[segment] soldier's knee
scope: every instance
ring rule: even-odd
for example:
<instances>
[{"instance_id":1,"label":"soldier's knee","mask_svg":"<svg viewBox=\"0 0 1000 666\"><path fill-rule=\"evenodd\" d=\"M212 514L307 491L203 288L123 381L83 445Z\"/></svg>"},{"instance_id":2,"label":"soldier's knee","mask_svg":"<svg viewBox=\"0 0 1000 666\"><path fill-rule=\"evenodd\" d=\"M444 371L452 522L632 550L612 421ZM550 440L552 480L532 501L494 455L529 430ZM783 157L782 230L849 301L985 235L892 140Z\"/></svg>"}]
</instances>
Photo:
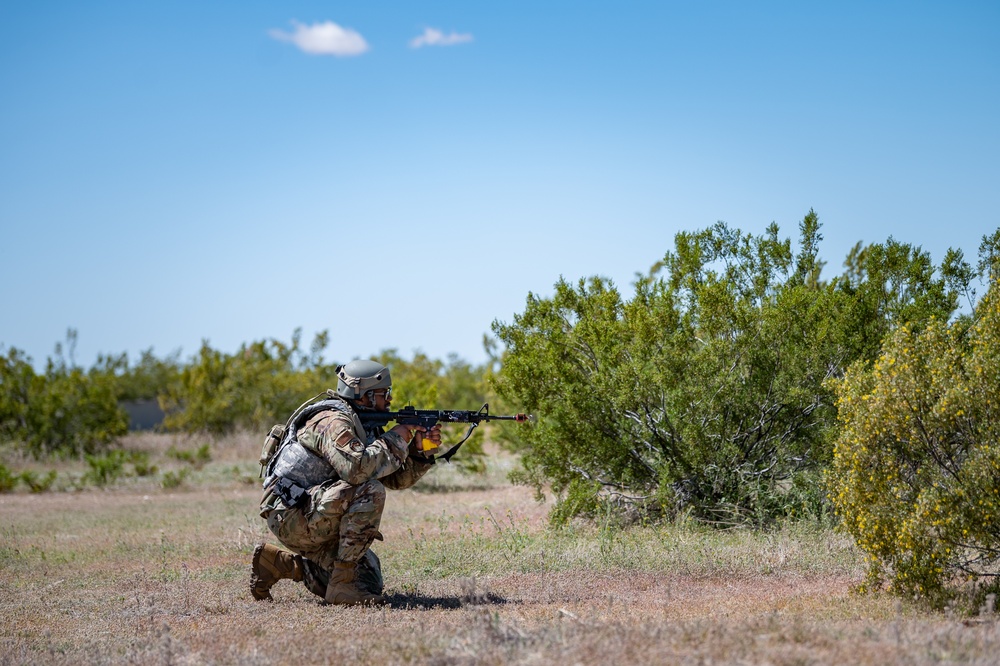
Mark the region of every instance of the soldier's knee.
<instances>
[{"instance_id":1,"label":"soldier's knee","mask_svg":"<svg viewBox=\"0 0 1000 666\"><path fill-rule=\"evenodd\" d=\"M384 485L378 480L371 480L357 487L347 512L376 512L381 514L385 504L386 496L386 490Z\"/></svg>"},{"instance_id":2,"label":"soldier's knee","mask_svg":"<svg viewBox=\"0 0 1000 666\"><path fill-rule=\"evenodd\" d=\"M379 480L371 480L364 485L368 487L367 488L364 493L369 496L380 511L384 507L387 493L384 485Z\"/></svg>"}]
</instances>

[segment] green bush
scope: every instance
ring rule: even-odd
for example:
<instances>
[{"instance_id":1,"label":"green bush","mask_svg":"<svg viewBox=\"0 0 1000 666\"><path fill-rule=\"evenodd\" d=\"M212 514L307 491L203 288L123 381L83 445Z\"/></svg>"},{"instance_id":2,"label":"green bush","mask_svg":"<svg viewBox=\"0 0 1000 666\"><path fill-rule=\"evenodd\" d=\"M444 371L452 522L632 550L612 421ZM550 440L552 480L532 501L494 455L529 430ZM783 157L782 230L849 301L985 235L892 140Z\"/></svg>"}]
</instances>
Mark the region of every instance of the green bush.
<instances>
[{"instance_id":1,"label":"green bush","mask_svg":"<svg viewBox=\"0 0 1000 666\"><path fill-rule=\"evenodd\" d=\"M124 466L128 459L128 455L124 451L118 450L113 450L105 453L92 455L84 455L89 468L83 479L99 487L104 487L112 483L125 473Z\"/></svg>"},{"instance_id":2,"label":"green bush","mask_svg":"<svg viewBox=\"0 0 1000 666\"><path fill-rule=\"evenodd\" d=\"M38 493L47 492L51 487L57 477L57 471L51 470L41 477L38 473L31 470L24 470L20 478L29 488L32 493Z\"/></svg>"},{"instance_id":3,"label":"green bush","mask_svg":"<svg viewBox=\"0 0 1000 666\"><path fill-rule=\"evenodd\" d=\"M969 290L973 276L972 268L965 262L961 251L948 250L940 267L935 267L929 254L917 247L897 241L890 237L886 243L864 247L859 243L850 253L845 262L846 272L833 281L833 287L845 296L838 314L847 345L852 353L851 361L856 359L873 360L879 355L883 339L893 330L904 323L920 327L932 317L947 320L957 307L959 294Z\"/></svg>"},{"instance_id":4,"label":"green bush","mask_svg":"<svg viewBox=\"0 0 1000 666\"><path fill-rule=\"evenodd\" d=\"M283 420L308 397L321 391L334 381L331 367L323 365L320 353L327 340L325 332L318 335L309 356L304 356L299 348L300 331L296 329L291 346L275 340L261 341L242 346L233 356L213 349L205 342L202 346L197 357L180 371L177 378L160 397L161 405L167 414L165 426L172 429L221 435L240 427L261 430Z\"/></svg>"},{"instance_id":5,"label":"green bush","mask_svg":"<svg viewBox=\"0 0 1000 666\"><path fill-rule=\"evenodd\" d=\"M172 446L166 451L166 455L180 461L188 463L197 469L201 469L206 464L211 461L210 445L206 443L196 449L192 450L179 450Z\"/></svg>"},{"instance_id":6,"label":"green bush","mask_svg":"<svg viewBox=\"0 0 1000 666\"><path fill-rule=\"evenodd\" d=\"M0 493L6 493L10 492L15 488L18 481L21 477L12 473L8 467L2 463L0 463Z\"/></svg>"},{"instance_id":7,"label":"green bush","mask_svg":"<svg viewBox=\"0 0 1000 666\"><path fill-rule=\"evenodd\" d=\"M116 380L113 374L95 369L89 372L68 365L62 360L49 360L45 374L36 374L27 356L15 349L10 349L6 356L0 356L0 437L23 444L26 450L35 457L56 454L67 456L90 454L105 450L127 431L127 416L118 406ZM75 339L75 334L71 331L70 340Z\"/></svg>"},{"instance_id":8,"label":"green bush","mask_svg":"<svg viewBox=\"0 0 1000 666\"><path fill-rule=\"evenodd\" d=\"M38 456L53 453L68 455L90 454L105 451L127 432L128 418L124 411L119 408L114 377L97 373L87 374L79 369L48 371L43 391L32 398L29 421L33 425L26 438L29 451Z\"/></svg>"},{"instance_id":9,"label":"green bush","mask_svg":"<svg viewBox=\"0 0 1000 666\"><path fill-rule=\"evenodd\" d=\"M7 440L22 441L27 437L29 430L29 406L31 397L36 393L44 379L37 376L28 357L17 348L10 348L5 355L0 355L0 438Z\"/></svg>"},{"instance_id":10,"label":"green bush","mask_svg":"<svg viewBox=\"0 0 1000 666\"><path fill-rule=\"evenodd\" d=\"M182 468L175 471L171 470L164 473L161 480L161 486L165 489L174 489L180 487L187 478L190 472L189 468Z\"/></svg>"},{"instance_id":11,"label":"green bush","mask_svg":"<svg viewBox=\"0 0 1000 666\"><path fill-rule=\"evenodd\" d=\"M64 456L95 455L108 451L127 430L128 416L118 405L123 400L157 398L167 414L164 428L219 436L241 428L262 430L286 419L303 401L336 384L335 363L327 364L322 355L330 339L326 330L316 335L307 352L301 348L301 329L295 329L290 345L271 339L243 345L235 354L226 354L203 343L197 355L187 363L178 361L178 352L160 360L148 349L135 364L130 364L126 354L100 356L96 365L86 372L71 362L77 333L70 329L65 340L70 359L63 357L64 345L57 345L55 358L49 358L45 373L36 373L28 357L15 348L0 357L0 439L13 441L36 457L54 454ZM486 368L473 366L451 356L446 363L418 353L409 362L388 349L375 358L392 367L397 406L407 403L426 408L478 409L487 399ZM482 428L467 442L455 464L466 470L482 471ZM175 451L177 458L200 468L211 459L207 445L193 452ZM131 459L136 475L150 475L157 470L145 460ZM100 483L107 483L103 462L97 457L90 476ZM454 442L464 433L446 433L445 442Z\"/></svg>"},{"instance_id":12,"label":"green bush","mask_svg":"<svg viewBox=\"0 0 1000 666\"><path fill-rule=\"evenodd\" d=\"M158 470L157 466L150 463L148 453L144 451L134 451L130 453L130 461L133 467L133 470L136 476L143 477L150 476L156 474Z\"/></svg>"},{"instance_id":13,"label":"green bush","mask_svg":"<svg viewBox=\"0 0 1000 666\"><path fill-rule=\"evenodd\" d=\"M536 427L508 431L525 467L521 477L540 488L548 483L570 506L558 505L553 518L593 512L604 501L648 512L690 511L694 517L721 524L762 523L787 515L823 515L825 499L814 483L820 469L830 460L835 418L832 391L823 382L871 351L871 343L903 318L949 317L958 299L943 276L937 278L926 254L894 241L856 251L846 276L827 283L819 281L819 220L811 210L800 225L800 252L793 256L790 240L781 240L776 224L756 238L720 223L702 232L677 234L674 249L645 277L638 278L632 300L624 300L613 283L596 277L573 284L560 280L551 299L529 295L525 309L511 324L495 323L493 331L506 347L495 383L498 394L539 417Z\"/></svg>"},{"instance_id":14,"label":"green bush","mask_svg":"<svg viewBox=\"0 0 1000 666\"><path fill-rule=\"evenodd\" d=\"M182 367L179 357L179 351L160 359L154 355L151 348L141 352L138 362L129 364L127 355L123 354L113 365L118 377L120 400L133 400L156 399L167 391L168 387L177 381Z\"/></svg>"},{"instance_id":15,"label":"green bush","mask_svg":"<svg viewBox=\"0 0 1000 666\"><path fill-rule=\"evenodd\" d=\"M887 580L896 593L922 596L936 603L945 603L961 580L991 578L1000 575L1000 391L1000 288L995 281L970 320L960 319L951 325L935 319L923 330L904 325L887 339L874 365L854 364L843 379L835 382L841 427L828 477L831 498L843 525L870 558L867 587L875 588Z\"/></svg>"}]
</instances>

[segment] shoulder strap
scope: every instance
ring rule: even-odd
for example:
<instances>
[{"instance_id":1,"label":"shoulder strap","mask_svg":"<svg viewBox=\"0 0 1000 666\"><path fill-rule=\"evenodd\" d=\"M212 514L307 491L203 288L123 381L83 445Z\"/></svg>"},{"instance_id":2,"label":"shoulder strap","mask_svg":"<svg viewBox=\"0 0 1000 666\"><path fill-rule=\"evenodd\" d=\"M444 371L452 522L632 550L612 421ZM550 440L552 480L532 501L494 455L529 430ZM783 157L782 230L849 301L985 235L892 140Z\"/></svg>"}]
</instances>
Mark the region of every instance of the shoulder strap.
<instances>
[{"instance_id":1,"label":"shoulder strap","mask_svg":"<svg viewBox=\"0 0 1000 666\"><path fill-rule=\"evenodd\" d=\"M326 390L307 400L295 410L286 422L285 426L287 431L296 421L298 416L310 405L314 403L318 400L325 397L329 400L333 398L336 394L333 389L326 389Z\"/></svg>"},{"instance_id":2,"label":"shoulder strap","mask_svg":"<svg viewBox=\"0 0 1000 666\"><path fill-rule=\"evenodd\" d=\"M336 394L333 389L328 389L307 400L295 410L286 422L282 440L269 461L265 469L268 478L282 450L292 442L297 440L298 429L307 422L311 417L320 412L332 409L343 409L346 403L343 398Z\"/></svg>"}]
</instances>

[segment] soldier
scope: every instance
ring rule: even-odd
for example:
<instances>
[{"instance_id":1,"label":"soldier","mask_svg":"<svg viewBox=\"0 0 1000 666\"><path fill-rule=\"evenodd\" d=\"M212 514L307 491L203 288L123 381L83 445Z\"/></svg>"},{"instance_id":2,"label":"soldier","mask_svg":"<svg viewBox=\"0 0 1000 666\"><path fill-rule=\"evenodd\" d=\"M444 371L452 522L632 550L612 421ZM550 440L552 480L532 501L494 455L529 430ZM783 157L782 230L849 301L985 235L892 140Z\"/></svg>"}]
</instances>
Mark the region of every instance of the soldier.
<instances>
[{"instance_id":1,"label":"soldier","mask_svg":"<svg viewBox=\"0 0 1000 666\"><path fill-rule=\"evenodd\" d=\"M263 543L253 553L250 590L256 600L271 600L270 588L283 577L303 582L308 589L332 604L381 603L383 584L380 563L370 548L373 540L382 538L379 527L387 490L410 487L426 473L434 462L433 456L425 456L422 441L428 438L431 451L440 445L440 425L430 429L400 424L385 432L381 427L364 427L357 415L359 410L388 411L392 401L390 369L372 360L356 360L337 368L338 382L335 396L300 409L292 418L280 447L267 468L260 514L270 530L291 552Z\"/></svg>"}]
</instances>

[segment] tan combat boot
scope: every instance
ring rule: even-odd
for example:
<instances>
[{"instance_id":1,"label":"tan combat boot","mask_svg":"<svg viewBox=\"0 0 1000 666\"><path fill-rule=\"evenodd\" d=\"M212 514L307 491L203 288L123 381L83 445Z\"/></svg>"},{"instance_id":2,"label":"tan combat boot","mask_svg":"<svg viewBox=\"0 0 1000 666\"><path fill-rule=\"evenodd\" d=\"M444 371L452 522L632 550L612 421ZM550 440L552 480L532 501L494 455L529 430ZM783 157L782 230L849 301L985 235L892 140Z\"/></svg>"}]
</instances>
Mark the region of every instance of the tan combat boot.
<instances>
[{"instance_id":1,"label":"tan combat boot","mask_svg":"<svg viewBox=\"0 0 1000 666\"><path fill-rule=\"evenodd\" d=\"M372 593L359 586L356 580L357 562L343 562L337 561L334 565L326 592L325 601L329 604L341 605L380 604L384 602L383 597Z\"/></svg>"},{"instance_id":2,"label":"tan combat boot","mask_svg":"<svg viewBox=\"0 0 1000 666\"><path fill-rule=\"evenodd\" d=\"M272 601L273 599L269 591L276 582L282 579L303 580L302 570L298 556L288 551L282 550L270 544L260 544L255 548L252 559L250 590L254 599Z\"/></svg>"}]
</instances>

